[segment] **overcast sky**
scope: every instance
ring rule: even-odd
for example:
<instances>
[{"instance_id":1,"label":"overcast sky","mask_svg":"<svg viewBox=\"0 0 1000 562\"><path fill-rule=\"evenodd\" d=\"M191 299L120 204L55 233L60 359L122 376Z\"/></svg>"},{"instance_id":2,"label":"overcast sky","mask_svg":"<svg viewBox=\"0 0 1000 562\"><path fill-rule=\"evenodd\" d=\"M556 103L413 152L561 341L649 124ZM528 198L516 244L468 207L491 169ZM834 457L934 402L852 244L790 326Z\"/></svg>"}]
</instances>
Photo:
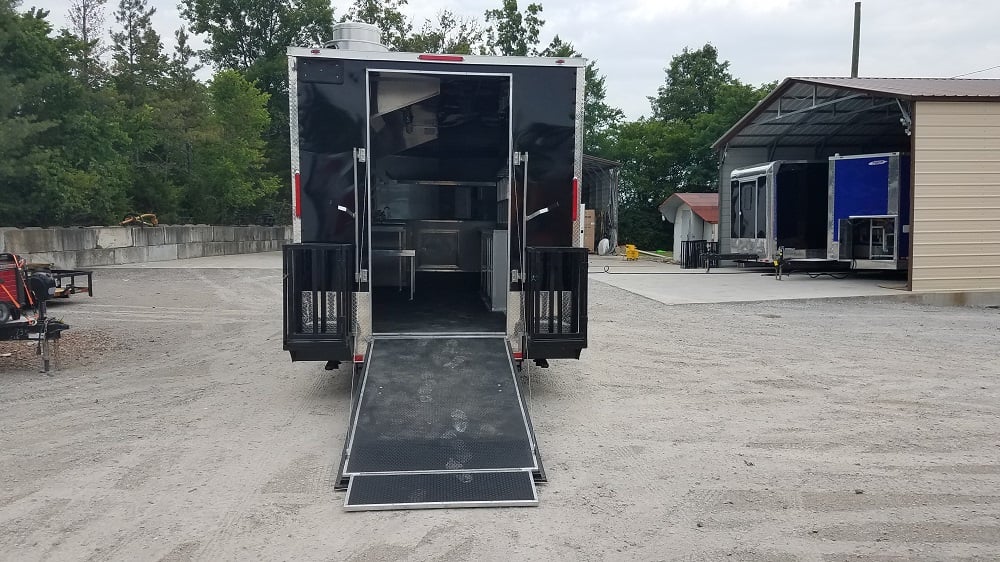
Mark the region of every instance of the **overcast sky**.
<instances>
[{"instance_id":1,"label":"overcast sky","mask_svg":"<svg viewBox=\"0 0 1000 562\"><path fill-rule=\"evenodd\" d=\"M630 119L649 114L648 96L654 95L671 57L687 46L695 49L709 42L717 47L722 59L731 61L731 73L744 82L757 84L792 76L849 76L854 0L541 0L545 25L542 38L545 44L556 34L572 42L586 57L597 60L600 70L607 76L608 102L623 109ZM950 77L1000 65L1000 1L988 0L864 0L863 7L860 76L925 77ZM411 0L406 12L417 25L442 9L481 19L484 10L499 6L500 0ZM171 50L174 30L182 24L175 0L148 0L158 10L153 23ZM66 14L69 0L22 0L22 8L34 5L50 10L56 27L68 25ZM1000 67L968 76L974 78L1000 78ZM109 0L106 12L107 24L113 24L113 12L118 0ZM349 1L334 0L336 14L343 14Z\"/></svg>"}]
</instances>

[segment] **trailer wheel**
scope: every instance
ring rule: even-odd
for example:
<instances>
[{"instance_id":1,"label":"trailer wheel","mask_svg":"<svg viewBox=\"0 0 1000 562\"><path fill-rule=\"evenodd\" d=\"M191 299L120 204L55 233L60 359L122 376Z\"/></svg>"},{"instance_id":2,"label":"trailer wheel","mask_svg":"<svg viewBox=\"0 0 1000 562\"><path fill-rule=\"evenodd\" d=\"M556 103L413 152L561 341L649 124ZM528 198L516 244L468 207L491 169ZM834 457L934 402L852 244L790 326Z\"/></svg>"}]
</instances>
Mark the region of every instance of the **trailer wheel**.
<instances>
[{"instance_id":1,"label":"trailer wheel","mask_svg":"<svg viewBox=\"0 0 1000 562\"><path fill-rule=\"evenodd\" d=\"M0 303L0 324L5 323L10 321L12 317L11 311L7 303Z\"/></svg>"}]
</instances>

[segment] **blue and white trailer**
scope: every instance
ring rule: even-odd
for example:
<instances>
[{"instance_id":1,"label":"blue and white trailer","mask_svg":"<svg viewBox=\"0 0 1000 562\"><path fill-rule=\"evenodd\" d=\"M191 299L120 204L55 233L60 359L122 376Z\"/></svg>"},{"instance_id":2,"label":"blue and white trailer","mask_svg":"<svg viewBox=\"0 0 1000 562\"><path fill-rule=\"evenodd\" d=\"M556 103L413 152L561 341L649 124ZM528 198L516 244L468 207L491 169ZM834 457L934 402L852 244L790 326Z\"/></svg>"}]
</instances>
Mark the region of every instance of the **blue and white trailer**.
<instances>
[{"instance_id":1,"label":"blue and white trailer","mask_svg":"<svg viewBox=\"0 0 1000 562\"><path fill-rule=\"evenodd\" d=\"M852 269L880 269L897 270L906 268L909 257L909 238L911 230L910 199L910 159L909 154L895 152L889 153L842 156L838 155L829 158L828 259L850 263Z\"/></svg>"}]
</instances>

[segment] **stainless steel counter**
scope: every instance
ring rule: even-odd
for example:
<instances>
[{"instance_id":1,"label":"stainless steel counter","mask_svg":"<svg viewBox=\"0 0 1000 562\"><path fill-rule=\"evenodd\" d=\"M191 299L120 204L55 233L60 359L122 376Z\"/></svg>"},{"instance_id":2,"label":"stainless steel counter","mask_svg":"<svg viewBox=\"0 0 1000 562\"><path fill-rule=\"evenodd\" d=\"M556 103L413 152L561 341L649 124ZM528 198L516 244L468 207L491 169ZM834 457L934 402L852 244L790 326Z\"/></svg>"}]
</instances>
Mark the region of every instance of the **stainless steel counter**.
<instances>
[{"instance_id":1,"label":"stainless steel counter","mask_svg":"<svg viewBox=\"0 0 1000 562\"><path fill-rule=\"evenodd\" d=\"M479 272L481 267L481 230L495 228L495 223L488 221L450 220L414 220L377 224L373 225L373 249L390 249L394 250L411 249L415 250L416 269L420 271L442 271Z\"/></svg>"},{"instance_id":2,"label":"stainless steel counter","mask_svg":"<svg viewBox=\"0 0 1000 562\"><path fill-rule=\"evenodd\" d=\"M410 300L413 300L415 291L415 269L414 265L415 251L402 249L397 250L389 249L373 249L373 258L378 262L384 259L398 260L399 268L398 286L401 291L404 285L403 276L403 265L404 261L409 261L409 268L408 266L409 276Z\"/></svg>"}]
</instances>

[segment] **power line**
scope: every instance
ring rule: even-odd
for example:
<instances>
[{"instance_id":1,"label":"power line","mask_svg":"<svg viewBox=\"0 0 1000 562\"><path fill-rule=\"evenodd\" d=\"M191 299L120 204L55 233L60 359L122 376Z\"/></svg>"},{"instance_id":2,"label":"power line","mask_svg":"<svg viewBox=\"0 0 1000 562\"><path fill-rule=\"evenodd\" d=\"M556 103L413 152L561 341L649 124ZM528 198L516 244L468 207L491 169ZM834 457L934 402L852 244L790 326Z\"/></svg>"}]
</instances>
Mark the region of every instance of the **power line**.
<instances>
[{"instance_id":1,"label":"power line","mask_svg":"<svg viewBox=\"0 0 1000 562\"><path fill-rule=\"evenodd\" d=\"M957 78L967 76L984 72L996 69L1000 69L1000 65L996 65L991 67L966 73L950 77L953 78Z\"/></svg>"}]
</instances>

